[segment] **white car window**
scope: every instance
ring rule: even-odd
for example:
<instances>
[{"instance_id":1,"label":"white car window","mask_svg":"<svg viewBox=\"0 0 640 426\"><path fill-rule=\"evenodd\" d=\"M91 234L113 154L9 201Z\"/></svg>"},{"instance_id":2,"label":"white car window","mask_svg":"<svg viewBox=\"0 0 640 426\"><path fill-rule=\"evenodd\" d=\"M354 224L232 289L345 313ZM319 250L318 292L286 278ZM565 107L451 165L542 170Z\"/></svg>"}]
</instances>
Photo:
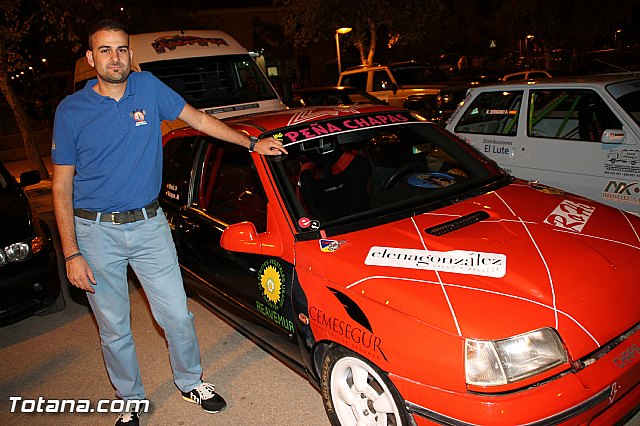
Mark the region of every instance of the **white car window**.
<instances>
[{"instance_id":1,"label":"white car window","mask_svg":"<svg viewBox=\"0 0 640 426\"><path fill-rule=\"evenodd\" d=\"M510 92L500 91L480 93L466 110L453 131L457 133L469 133L493 135L508 135L515 136L517 132L517 127L520 107L523 95L523 91L512 91Z\"/></svg>"},{"instance_id":2,"label":"white car window","mask_svg":"<svg viewBox=\"0 0 640 426\"><path fill-rule=\"evenodd\" d=\"M603 130L608 129L622 129L621 123L602 99L595 91L580 89L573 90L531 90L528 104L533 106L533 112L528 115L527 136L588 141L601 141Z\"/></svg>"}]
</instances>

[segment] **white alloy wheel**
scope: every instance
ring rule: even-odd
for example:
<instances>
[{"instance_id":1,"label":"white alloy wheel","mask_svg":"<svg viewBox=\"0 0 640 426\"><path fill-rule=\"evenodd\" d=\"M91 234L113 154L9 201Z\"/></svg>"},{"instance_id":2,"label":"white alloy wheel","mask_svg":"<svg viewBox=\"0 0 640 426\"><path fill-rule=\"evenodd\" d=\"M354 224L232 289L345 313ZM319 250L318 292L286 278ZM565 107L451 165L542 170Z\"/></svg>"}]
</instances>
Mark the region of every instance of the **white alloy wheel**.
<instances>
[{"instance_id":1,"label":"white alloy wheel","mask_svg":"<svg viewBox=\"0 0 640 426\"><path fill-rule=\"evenodd\" d=\"M396 390L383 373L363 359L347 350L340 348L339 350L330 352L325 359L323 367L323 377L328 377L328 383L323 383L323 396L328 415L333 425L348 426L371 426L406 425L406 413Z\"/></svg>"}]
</instances>

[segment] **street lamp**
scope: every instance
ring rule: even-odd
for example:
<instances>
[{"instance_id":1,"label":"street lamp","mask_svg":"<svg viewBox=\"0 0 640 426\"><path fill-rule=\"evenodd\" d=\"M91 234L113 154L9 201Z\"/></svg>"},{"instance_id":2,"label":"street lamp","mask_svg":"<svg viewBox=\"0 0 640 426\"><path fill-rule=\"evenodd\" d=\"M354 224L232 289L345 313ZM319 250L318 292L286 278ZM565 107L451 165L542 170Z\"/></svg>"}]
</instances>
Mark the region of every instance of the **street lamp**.
<instances>
[{"instance_id":1,"label":"street lamp","mask_svg":"<svg viewBox=\"0 0 640 426\"><path fill-rule=\"evenodd\" d=\"M525 56L529 55L528 54L528 41L534 39L534 35L528 34L530 35L526 35L525 40Z\"/></svg>"},{"instance_id":2,"label":"street lamp","mask_svg":"<svg viewBox=\"0 0 640 426\"><path fill-rule=\"evenodd\" d=\"M338 75L340 75L341 71L342 71L341 64L340 54L339 37L340 34L345 34L351 31L353 29L348 27L347 27L344 27L337 29L335 33L335 38L337 54Z\"/></svg>"},{"instance_id":3,"label":"street lamp","mask_svg":"<svg viewBox=\"0 0 640 426\"><path fill-rule=\"evenodd\" d=\"M622 31L621 29L617 29L614 34L614 44L616 48L618 44L618 39L619 35Z\"/></svg>"}]
</instances>

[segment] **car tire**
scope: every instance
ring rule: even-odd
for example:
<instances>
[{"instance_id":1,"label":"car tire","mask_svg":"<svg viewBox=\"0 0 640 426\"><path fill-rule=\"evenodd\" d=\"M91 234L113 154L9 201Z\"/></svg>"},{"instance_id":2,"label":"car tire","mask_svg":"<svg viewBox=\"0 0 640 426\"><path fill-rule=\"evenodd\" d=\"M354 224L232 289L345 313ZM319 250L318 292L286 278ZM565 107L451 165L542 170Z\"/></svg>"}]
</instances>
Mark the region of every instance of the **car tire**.
<instances>
[{"instance_id":1,"label":"car tire","mask_svg":"<svg viewBox=\"0 0 640 426\"><path fill-rule=\"evenodd\" d=\"M66 302L62 291L60 293L53 303L52 303L43 310L36 314L40 316L48 315L59 312L64 310L66 306Z\"/></svg>"},{"instance_id":2,"label":"car tire","mask_svg":"<svg viewBox=\"0 0 640 426\"><path fill-rule=\"evenodd\" d=\"M321 391L326 412L332 426L343 426L361 424L380 424L406 426L414 424L411 420L405 408L404 403L398 392L385 373L376 366L353 352L343 347L338 347L328 351L323 360L321 368ZM386 419L379 418L386 415Z\"/></svg>"}]
</instances>

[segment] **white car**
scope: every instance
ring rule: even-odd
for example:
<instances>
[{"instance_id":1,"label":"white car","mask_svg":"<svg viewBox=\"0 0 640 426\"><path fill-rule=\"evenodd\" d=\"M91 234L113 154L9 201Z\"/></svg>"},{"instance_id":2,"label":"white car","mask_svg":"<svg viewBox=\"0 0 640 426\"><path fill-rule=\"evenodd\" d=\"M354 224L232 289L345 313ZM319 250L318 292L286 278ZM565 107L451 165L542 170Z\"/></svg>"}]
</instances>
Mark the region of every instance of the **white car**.
<instances>
[{"instance_id":1,"label":"white car","mask_svg":"<svg viewBox=\"0 0 640 426\"><path fill-rule=\"evenodd\" d=\"M478 149L516 177L532 180L584 196L624 210L640 213L640 73L626 73L495 84L470 89L465 99L451 117L446 127Z\"/></svg>"}]
</instances>

